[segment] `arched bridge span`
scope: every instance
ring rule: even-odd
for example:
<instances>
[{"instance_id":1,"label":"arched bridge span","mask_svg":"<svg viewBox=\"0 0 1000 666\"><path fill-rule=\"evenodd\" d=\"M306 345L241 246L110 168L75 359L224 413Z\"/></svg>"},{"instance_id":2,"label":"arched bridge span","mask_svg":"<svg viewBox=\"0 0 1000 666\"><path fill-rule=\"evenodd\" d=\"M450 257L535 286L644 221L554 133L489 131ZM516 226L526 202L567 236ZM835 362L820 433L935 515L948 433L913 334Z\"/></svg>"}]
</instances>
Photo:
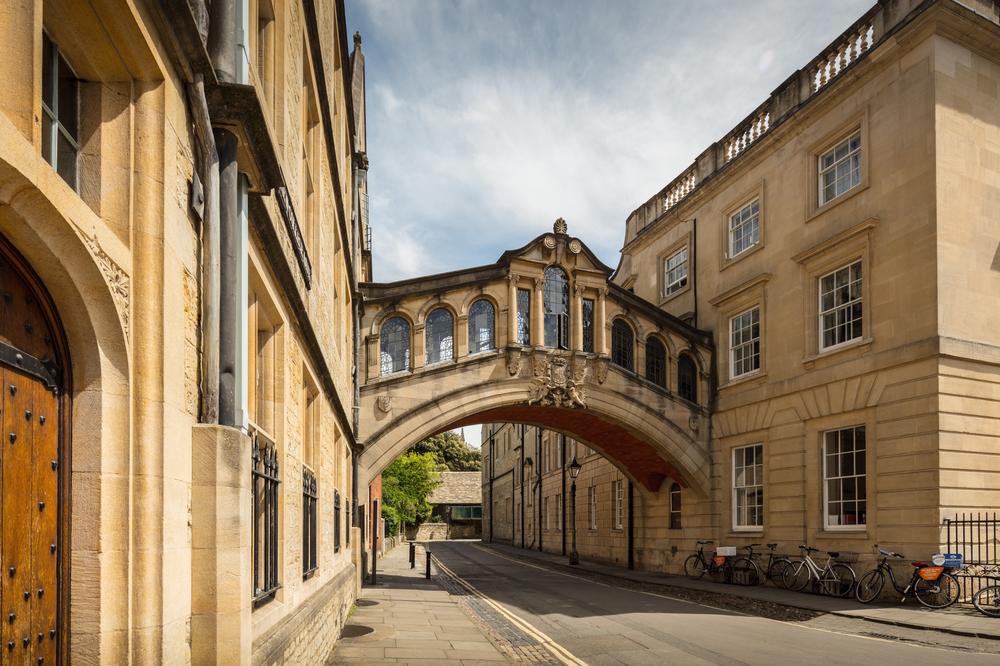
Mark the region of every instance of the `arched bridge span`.
<instances>
[{"instance_id":1,"label":"arched bridge span","mask_svg":"<svg viewBox=\"0 0 1000 666\"><path fill-rule=\"evenodd\" d=\"M492 265L387 284L364 284L364 381L360 400L360 477L373 478L402 453L422 439L448 429L477 423L506 422L534 424L566 434L604 454L637 482L654 492L668 478L707 496L710 473L707 406L712 388L713 349L710 334L696 329L610 282L611 269L601 263L578 239L570 237L560 219L553 230L517 250L506 252Z\"/></svg>"}]
</instances>

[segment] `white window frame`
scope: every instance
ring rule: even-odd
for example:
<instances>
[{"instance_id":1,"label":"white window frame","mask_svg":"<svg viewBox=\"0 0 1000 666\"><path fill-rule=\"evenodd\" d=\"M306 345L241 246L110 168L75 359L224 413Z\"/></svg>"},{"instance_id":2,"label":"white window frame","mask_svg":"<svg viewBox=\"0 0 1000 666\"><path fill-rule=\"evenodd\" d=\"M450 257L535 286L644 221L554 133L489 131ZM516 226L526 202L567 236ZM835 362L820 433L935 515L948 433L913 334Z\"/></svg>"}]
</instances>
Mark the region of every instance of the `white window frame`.
<instances>
[{"instance_id":1,"label":"white window frame","mask_svg":"<svg viewBox=\"0 0 1000 666\"><path fill-rule=\"evenodd\" d=\"M861 185L863 180L861 128L857 128L849 135L818 155L817 162L817 168L818 206L821 207L842 196L853 189ZM837 178L836 173L839 166L848 164L848 186L839 191L837 185L844 178ZM825 193L824 176L834 173L834 192L828 199ZM841 149L846 149L839 159L836 152ZM856 165L851 166L851 161L856 157ZM856 140L857 144L855 148L851 148L851 144ZM828 157L831 161L825 167L824 163Z\"/></svg>"},{"instance_id":2,"label":"white window frame","mask_svg":"<svg viewBox=\"0 0 1000 666\"><path fill-rule=\"evenodd\" d=\"M732 450L732 526L734 531L762 531L764 526L764 469L763 446L762 442L744 446L736 447ZM754 505L758 510L759 523L751 523L746 519L749 514L749 505L746 500L750 495L750 491L756 491L759 502ZM753 449L759 450L760 459L759 465L745 465L746 452ZM742 481L739 480L741 470L745 472L751 472L753 483L748 483L746 473ZM744 498L743 512L740 509L740 497Z\"/></svg>"},{"instance_id":3,"label":"white window frame","mask_svg":"<svg viewBox=\"0 0 1000 666\"><path fill-rule=\"evenodd\" d=\"M754 197L751 201L729 216L728 233L728 258L733 259L755 247L760 243L760 197ZM747 228L751 229L750 236L753 240L737 252L734 241L738 232L742 233Z\"/></svg>"},{"instance_id":4,"label":"white window frame","mask_svg":"<svg viewBox=\"0 0 1000 666\"><path fill-rule=\"evenodd\" d=\"M679 291L688 285L689 281L688 277L688 267L689 259L688 248L685 246L672 254L663 260L664 297L669 296ZM683 255L683 259L672 264L673 260ZM684 274L679 274L682 268Z\"/></svg>"},{"instance_id":5,"label":"white window frame","mask_svg":"<svg viewBox=\"0 0 1000 666\"><path fill-rule=\"evenodd\" d=\"M597 510L598 506L597 499L597 487L591 484L588 488L588 522L590 530L597 530Z\"/></svg>"},{"instance_id":6,"label":"white window frame","mask_svg":"<svg viewBox=\"0 0 1000 666\"><path fill-rule=\"evenodd\" d=\"M864 275L863 262L860 258L820 276L817 281L818 301L818 349L823 352L843 346L864 338ZM824 317L830 315L836 316L839 311L845 311L850 315L855 304L859 304L861 308L861 316L856 320L852 319L849 323L860 321L861 329L858 334L829 345L824 345L825 329ZM835 296L838 289L837 282L837 274L847 270L847 286L850 293L855 282L857 283L857 296L844 303L836 304L824 310L823 301L825 293L829 293ZM833 277L833 286L828 292L824 288L824 280ZM858 271L858 277L855 281L851 275L855 266ZM839 326L835 323L831 330L835 331Z\"/></svg>"},{"instance_id":7,"label":"white window frame","mask_svg":"<svg viewBox=\"0 0 1000 666\"><path fill-rule=\"evenodd\" d=\"M761 367L761 335L760 306L755 305L731 317L729 321L729 345L730 379L737 379L753 375L759 372ZM757 357L755 366L737 373L737 352L748 348L750 349L748 358ZM735 342L736 334L747 330L747 335L751 335L754 324L754 312L756 315L757 337L749 337L745 340L741 338L739 343ZM743 324L744 317L748 317L747 324ZM753 351L753 347L756 343L756 352ZM734 328L739 324L739 329Z\"/></svg>"},{"instance_id":8,"label":"white window frame","mask_svg":"<svg viewBox=\"0 0 1000 666\"><path fill-rule=\"evenodd\" d=\"M624 527L624 485L622 479L618 479L612 482L613 518L613 530L622 530Z\"/></svg>"},{"instance_id":9,"label":"white window frame","mask_svg":"<svg viewBox=\"0 0 1000 666\"><path fill-rule=\"evenodd\" d=\"M861 531L867 529L867 511L869 499L867 495L867 464L869 451L866 424L859 424L822 432L821 453L823 460L823 517L824 529L832 531ZM864 489L864 500L859 499L859 493L855 490L855 509L860 501L865 502L865 522L853 524L831 524L829 520L830 514L829 481L842 481L846 479L854 479L856 488ZM850 453L854 459L854 473L849 475L839 474L835 476L830 475L828 456L832 455L843 456L844 452L839 451L839 437L838 441L838 452L834 454L828 454L828 435L835 434L839 435L851 430L855 444L858 430L865 434L865 446L861 449L864 453L865 468L863 474L857 474L856 453L859 449L853 448ZM844 501L841 489L841 499L837 501L842 505L838 516L842 519L844 515L843 510Z\"/></svg>"}]
</instances>

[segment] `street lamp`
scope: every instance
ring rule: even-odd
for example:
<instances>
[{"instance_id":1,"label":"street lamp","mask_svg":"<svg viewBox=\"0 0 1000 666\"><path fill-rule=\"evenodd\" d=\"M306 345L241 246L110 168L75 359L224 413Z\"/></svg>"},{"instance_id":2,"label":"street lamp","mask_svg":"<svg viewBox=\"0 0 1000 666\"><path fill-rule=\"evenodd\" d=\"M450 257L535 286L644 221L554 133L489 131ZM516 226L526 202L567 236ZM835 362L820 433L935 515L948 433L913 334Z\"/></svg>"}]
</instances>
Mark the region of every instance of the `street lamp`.
<instances>
[{"instance_id":1,"label":"street lamp","mask_svg":"<svg viewBox=\"0 0 1000 666\"><path fill-rule=\"evenodd\" d=\"M569 565L579 565L579 560L576 542L577 533L576 520L576 481L581 469L581 466L574 455L573 461L569 464L569 469L572 481L571 486L571 512L572 534L572 545L569 560Z\"/></svg>"}]
</instances>

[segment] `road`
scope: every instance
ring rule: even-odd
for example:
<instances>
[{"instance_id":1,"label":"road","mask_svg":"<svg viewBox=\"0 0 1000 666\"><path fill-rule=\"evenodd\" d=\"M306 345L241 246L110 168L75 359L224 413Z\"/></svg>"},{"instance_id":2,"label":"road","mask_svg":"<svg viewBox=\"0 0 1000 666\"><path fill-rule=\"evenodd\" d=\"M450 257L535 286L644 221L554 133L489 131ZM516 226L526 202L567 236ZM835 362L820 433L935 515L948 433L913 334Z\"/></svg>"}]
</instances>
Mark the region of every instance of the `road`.
<instances>
[{"instance_id":1,"label":"road","mask_svg":"<svg viewBox=\"0 0 1000 666\"><path fill-rule=\"evenodd\" d=\"M811 622L810 626L743 615L649 593L615 587L527 563L493 552L473 542L434 542L433 552L440 562L464 582L548 638L583 662L590 664L820 664L824 665L895 664L938 666L943 663L960 663L964 665L1000 664L1000 655L955 650L849 634L822 628L825 617ZM879 625L869 624L873 633L879 633Z\"/></svg>"}]
</instances>

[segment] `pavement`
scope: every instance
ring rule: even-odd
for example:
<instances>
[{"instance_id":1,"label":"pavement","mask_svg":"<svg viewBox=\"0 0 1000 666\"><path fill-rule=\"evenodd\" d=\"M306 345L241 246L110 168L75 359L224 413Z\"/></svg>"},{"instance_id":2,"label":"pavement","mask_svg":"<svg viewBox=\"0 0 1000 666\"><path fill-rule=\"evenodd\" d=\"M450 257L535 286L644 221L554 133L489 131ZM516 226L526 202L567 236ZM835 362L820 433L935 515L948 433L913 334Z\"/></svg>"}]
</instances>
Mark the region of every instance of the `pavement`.
<instances>
[{"instance_id":1,"label":"pavement","mask_svg":"<svg viewBox=\"0 0 1000 666\"><path fill-rule=\"evenodd\" d=\"M480 598L488 600L546 639L545 646L558 663L616 664L786 664L822 663L826 666L877 663L937 666L942 663L1000 664L1000 641L900 626L875 625L860 618L823 611L803 611L797 620L779 621L676 597L649 587L635 589L636 583L603 574L593 562L568 571L549 562L522 559L524 551L499 549L466 542L433 542L430 547L443 572ZM569 654L575 663L557 656ZM735 586L721 586L731 593Z\"/></svg>"},{"instance_id":2,"label":"pavement","mask_svg":"<svg viewBox=\"0 0 1000 666\"><path fill-rule=\"evenodd\" d=\"M865 620L882 624L949 633L956 635L996 640L1000 641L1000 620L984 616L973 608L960 606L937 610L925 608L911 597L903 604L877 604L863 605L853 599L842 599L807 593L794 592L769 585L748 587L723 584L704 579L700 580L654 572L630 570L606 564L581 560L580 564L570 567L565 557L492 543L483 545L507 556L559 567L563 570L586 575L608 577L643 585L728 595L803 610Z\"/></svg>"}]
</instances>

